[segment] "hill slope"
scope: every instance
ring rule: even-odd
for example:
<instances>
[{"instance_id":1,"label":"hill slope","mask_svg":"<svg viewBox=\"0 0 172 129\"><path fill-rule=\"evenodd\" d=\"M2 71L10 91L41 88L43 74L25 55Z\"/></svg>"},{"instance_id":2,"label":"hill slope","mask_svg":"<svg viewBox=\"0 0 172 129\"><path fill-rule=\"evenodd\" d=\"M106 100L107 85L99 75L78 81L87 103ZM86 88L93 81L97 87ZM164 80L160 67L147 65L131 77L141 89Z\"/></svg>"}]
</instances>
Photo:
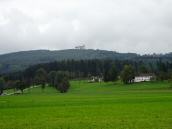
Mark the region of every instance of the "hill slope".
<instances>
[{"instance_id":1,"label":"hill slope","mask_svg":"<svg viewBox=\"0 0 172 129\"><path fill-rule=\"evenodd\" d=\"M65 60L70 59L78 60L85 59L102 59L121 60L136 60L134 61L143 60L152 61L157 59L162 58L165 60L172 60L172 54L160 55L155 55L141 56L137 54L133 53L118 53L113 51L99 50L85 49L87 50L70 49L66 49L68 50L51 51L47 50L38 50L28 51L24 51L13 53L8 54L0 55L0 73L4 73L18 71L22 70L32 65L43 63L48 63L48 62Z\"/></svg>"},{"instance_id":2,"label":"hill slope","mask_svg":"<svg viewBox=\"0 0 172 129\"><path fill-rule=\"evenodd\" d=\"M137 54L128 53L128 54L117 53L112 51L96 50L81 50L73 49L70 49L66 50L55 51L43 50L25 51L13 53L8 54L0 55L0 73L4 73L14 71L23 70L23 69L28 67L28 66L41 63L45 63L54 61L58 61L70 59L78 60L83 59L125 59L131 59L137 57Z\"/></svg>"}]
</instances>

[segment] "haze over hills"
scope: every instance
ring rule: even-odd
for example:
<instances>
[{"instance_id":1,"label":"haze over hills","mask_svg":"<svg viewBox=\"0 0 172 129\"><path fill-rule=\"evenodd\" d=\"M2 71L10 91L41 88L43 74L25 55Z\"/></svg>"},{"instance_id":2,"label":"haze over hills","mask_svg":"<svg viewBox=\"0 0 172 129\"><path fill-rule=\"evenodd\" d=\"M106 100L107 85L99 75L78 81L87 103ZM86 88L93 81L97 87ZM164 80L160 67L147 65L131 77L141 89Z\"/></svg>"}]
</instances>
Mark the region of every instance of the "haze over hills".
<instances>
[{"instance_id":1,"label":"haze over hills","mask_svg":"<svg viewBox=\"0 0 172 129\"><path fill-rule=\"evenodd\" d=\"M28 67L32 65L43 63L46 63L55 61L70 60L79 60L102 59L121 60L128 60L139 61L141 60L153 62L153 61L161 58L162 60L167 61L172 61L172 53L161 55L144 55L142 56L135 53L119 53L112 51L103 50L83 49L82 50L78 49L68 49L66 50L58 50L54 51L46 50L40 50L24 51L6 54L0 55L0 73L14 72L17 71L23 70Z\"/></svg>"}]
</instances>

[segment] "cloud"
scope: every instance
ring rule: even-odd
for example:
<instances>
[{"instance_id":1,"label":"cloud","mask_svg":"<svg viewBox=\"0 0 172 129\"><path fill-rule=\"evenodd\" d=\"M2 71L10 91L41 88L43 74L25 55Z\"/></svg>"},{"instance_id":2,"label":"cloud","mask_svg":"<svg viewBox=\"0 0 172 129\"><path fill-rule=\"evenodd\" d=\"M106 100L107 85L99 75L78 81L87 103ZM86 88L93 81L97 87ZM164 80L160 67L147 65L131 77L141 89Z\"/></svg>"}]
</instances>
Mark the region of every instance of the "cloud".
<instances>
[{"instance_id":1,"label":"cloud","mask_svg":"<svg viewBox=\"0 0 172 129\"><path fill-rule=\"evenodd\" d=\"M38 49L63 49L74 48L75 45L84 44L89 48L113 50L121 52L153 53L162 53L171 52L172 48L172 41L171 37L172 29L172 11L171 7L172 3L170 0L148 0L150 1L140 0L137 1L133 0L93 0L95 1L89 0L86 1L82 0L32 0L28 1L18 0L0 1L0 46L1 48L0 53L4 53L23 50Z\"/></svg>"}]
</instances>

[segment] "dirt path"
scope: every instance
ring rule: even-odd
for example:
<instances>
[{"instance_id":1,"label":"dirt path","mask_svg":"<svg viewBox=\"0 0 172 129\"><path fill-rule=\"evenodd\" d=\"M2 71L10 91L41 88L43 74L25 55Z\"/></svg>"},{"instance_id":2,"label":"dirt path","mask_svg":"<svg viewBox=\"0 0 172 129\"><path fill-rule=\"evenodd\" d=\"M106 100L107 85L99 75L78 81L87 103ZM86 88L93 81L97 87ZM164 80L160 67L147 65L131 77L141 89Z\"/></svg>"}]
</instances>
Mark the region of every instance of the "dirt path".
<instances>
[{"instance_id":1,"label":"dirt path","mask_svg":"<svg viewBox=\"0 0 172 129\"><path fill-rule=\"evenodd\" d=\"M17 94L21 94L22 92L19 90L16 91L11 93L4 93L0 96L8 96ZM27 91L34 88L41 87L39 86L34 86L27 88L22 91Z\"/></svg>"}]
</instances>

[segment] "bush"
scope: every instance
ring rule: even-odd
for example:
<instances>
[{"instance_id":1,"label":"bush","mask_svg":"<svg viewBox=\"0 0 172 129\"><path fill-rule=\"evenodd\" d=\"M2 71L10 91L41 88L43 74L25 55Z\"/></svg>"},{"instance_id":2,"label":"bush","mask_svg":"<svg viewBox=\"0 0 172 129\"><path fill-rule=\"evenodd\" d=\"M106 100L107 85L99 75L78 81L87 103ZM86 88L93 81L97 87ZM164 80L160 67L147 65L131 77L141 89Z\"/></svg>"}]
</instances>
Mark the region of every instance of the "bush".
<instances>
[{"instance_id":1,"label":"bush","mask_svg":"<svg viewBox=\"0 0 172 129\"><path fill-rule=\"evenodd\" d=\"M60 71L58 72L57 73L55 79L55 85L56 89L60 91L62 93L63 93L67 92L70 87L69 78L68 80L69 76L68 78L68 74L69 73Z\"/></svg>"}]
</instances>

